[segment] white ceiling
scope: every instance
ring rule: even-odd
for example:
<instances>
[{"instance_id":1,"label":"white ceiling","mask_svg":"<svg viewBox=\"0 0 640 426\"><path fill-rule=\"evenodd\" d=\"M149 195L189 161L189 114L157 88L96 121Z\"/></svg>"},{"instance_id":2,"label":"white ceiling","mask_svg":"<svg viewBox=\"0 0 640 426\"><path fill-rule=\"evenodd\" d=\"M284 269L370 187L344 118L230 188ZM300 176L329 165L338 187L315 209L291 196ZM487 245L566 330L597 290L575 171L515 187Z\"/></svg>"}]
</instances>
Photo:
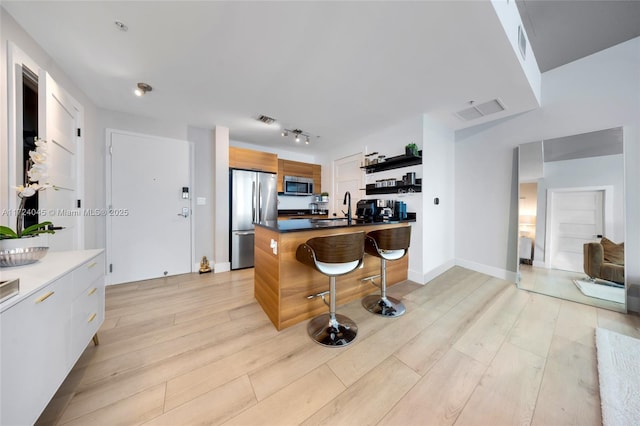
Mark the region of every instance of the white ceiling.
<instances>
[{"instance_id":1,"label":"white ceiling","mask_svg":"<svg viewBox=\"0 0 640 426\"><path fill-rule=\"evenodd\" d=\"M219 1L175 2L167 1L121 2L114 1L28 2L3 0L2 6L36 40L98 107L208 128L218 125L229 127L231 139L312 153L334 144L347 143L412 116L426 113L454 130L532 109L538 105L490 2L486 1L362 2L223 2ZM507 110L472 122L461 121L454 113L467 107L470 99L479 103L499 98ZM281 137L279 130L254 120L260 113L276 118L283 127L298 128L321 138L301 146ZM131 94L139 80L153 85L153 92L139 99ZM122 32L113 24L117 19L127 24L128 32Z\"/></svg>"}]
</instances>

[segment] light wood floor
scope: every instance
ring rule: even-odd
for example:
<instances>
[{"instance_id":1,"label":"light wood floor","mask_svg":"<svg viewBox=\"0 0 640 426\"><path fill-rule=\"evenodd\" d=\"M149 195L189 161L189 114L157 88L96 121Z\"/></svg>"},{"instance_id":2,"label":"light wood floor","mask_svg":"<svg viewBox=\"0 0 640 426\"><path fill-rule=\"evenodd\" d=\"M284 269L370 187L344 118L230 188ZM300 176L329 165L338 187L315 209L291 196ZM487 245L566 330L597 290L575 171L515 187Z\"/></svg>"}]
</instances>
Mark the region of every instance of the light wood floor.
<instances>
[{"instance_id":1,"label":"light wood floor","mask_svg":"<svg viewBox=\"0 0 640 426\"><path fill-rule=\"evenodd\" d=\"M613 310L619 312L626 312L626 308L624 303L619 303L587 296L581 293L572 280L585 280L589 278L583 273L579 273L554 269L549 269L519 264L521 277L520 286L523 289L551 296L586 304L592 306Z\"/></svg>"},{"instance_id":2,"label":"light wood floor","mask_svg":"<svg viewBox=\"0 0 640 426\"><path fill-rule=\"evenodd\" d=\"M393 287L389 293L404 300L408 312L398 320L375 317L364 310L357 301L338 307L338 311L351 317L360 326L357 341L343 349L326 348L311 342L306 333L306 321L278 333L253 298L253 270L201 275L193 274L122 285L107 288L107 318L99 334L100 346L90 345L39 420L39 424L104 425L163 424L295 425L300 424L371 425L524 425L600 425L601 417L593 330L599 326L640 338L640 318L516 289L513 284L455 266L423 287L409 281Z\"/></svg>"}]
</instances>

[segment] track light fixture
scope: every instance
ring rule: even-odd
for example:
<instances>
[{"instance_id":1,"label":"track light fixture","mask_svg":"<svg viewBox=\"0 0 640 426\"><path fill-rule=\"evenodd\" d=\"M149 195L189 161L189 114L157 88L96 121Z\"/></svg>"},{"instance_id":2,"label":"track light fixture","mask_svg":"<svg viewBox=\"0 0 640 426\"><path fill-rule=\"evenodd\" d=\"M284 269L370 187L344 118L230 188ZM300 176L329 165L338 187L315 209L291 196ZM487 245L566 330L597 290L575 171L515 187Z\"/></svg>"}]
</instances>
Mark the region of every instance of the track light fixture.
<instances>
[{"instance_id":1,"label":"track light fixture","mask_svg":"<svg viewBox=\"0 0 640 426\"><path fill-rule=\"evenodd\" d=\"M149 92L153 90L152 86L143 82L139 82L138 84L137 82L137 87L134 91L134 94L139 97L140 97Z\"/></svg>"},{"instance_id":2,"label":"track light fixture","mask_svg":"<svg viewBox=\"0 0 640 426\"><path fill-rule=\"evenodd\" d=\"M312 135L309 134L300 129L283 129L282 133L280 134L284 137L288 137L290 133L294 138L296 142L300 143L303 137L305 140L305 144L310 144L310 140Z\"/></svg>"}]
</instances>

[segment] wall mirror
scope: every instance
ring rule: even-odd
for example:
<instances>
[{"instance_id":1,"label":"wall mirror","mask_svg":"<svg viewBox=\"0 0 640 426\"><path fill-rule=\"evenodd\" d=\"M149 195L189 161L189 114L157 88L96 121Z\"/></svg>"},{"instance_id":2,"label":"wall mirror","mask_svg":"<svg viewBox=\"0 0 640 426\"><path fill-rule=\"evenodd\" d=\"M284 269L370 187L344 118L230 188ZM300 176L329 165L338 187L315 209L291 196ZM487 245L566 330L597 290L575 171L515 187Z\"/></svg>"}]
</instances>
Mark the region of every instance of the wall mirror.
<instances>
[{"instance_id":1,"label":"wall mirror","mask_svg":"<svg viewBox=\"0 0 640 426\"><path fill-rule=\"evenodd\" d=\"M619 127L604 130L528 143L519 146L518 288L621 312L626 312L626 293L624 277L624 242L625 238L624 197L624 166L623 129Z\"/></svg>"}]
</instances>

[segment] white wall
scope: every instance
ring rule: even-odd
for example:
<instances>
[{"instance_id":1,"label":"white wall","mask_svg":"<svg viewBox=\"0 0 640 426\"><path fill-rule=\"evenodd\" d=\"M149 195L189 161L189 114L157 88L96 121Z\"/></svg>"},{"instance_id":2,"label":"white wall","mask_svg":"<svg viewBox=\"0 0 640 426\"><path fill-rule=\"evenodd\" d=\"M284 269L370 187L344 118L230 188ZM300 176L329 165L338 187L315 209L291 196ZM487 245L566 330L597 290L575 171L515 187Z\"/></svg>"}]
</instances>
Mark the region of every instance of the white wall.
<instances>
[{"instance_id":1,"label":"white wall","mask_svg":"<svg viewBox=\"0 0 640 426\"><path fill-rule=\"evenodd\" d=\"M453 212L454 208L453 161L453 133L421 114L407 119L395 125L379 130L365 137L335 148L321 158L323 169L323 186L330 182L327 192L335 193L333 178L333 161L355 154L377 152L388 157L404 154L404 146L409 143L416 143L423 152L423 165L365 175L365 183L372 183L379 179L393 178L400 179L406 172L416 172L416 176L423 179L423 193L400 195L393 194L379 195L352 194L354 199L373 198L392 199L406 202L408 212L417 212L417 222L412 224L411 246L409 253L409 279L420 283L424 283L453 265ZM436 196L440 198L440 205L435 206L432 199Z\"/></svg>"},{"instance_id":2,"label":"white wall","mask_svg":"<svg viewBox=\"0 0 640 426\"><path fill-rule=\"evenodd\" d=\"M456 132L455 177L456 186L455 251L457 261L494 271L494 275L509 276L516 268L517 208L517 164L516 147L522 143L622 126L624 130L626 203L626 274L629 285L629 308L636 311L639 307L640 263L629 260L640 258L640 193L638 186L640 179L640 97L640 37L542 74L542 105L540 109L462 131Z\"/></svg>"},{"instance_id":3,"label":"white wall","mask_svg":"<svg viewBox=\"0 0 640 426\"><path fill-rule=\"evenodd\" d=\"M422 264L423 282L427 282L454 265L454 229L455 195L454 150L454 132L425 116L423 126L423 160L422 171L423 177L422 220L417 223L422 228L419 233L422 239ZM439 204L434 204L437 197Z\"/></svg>"}]
</instances>

